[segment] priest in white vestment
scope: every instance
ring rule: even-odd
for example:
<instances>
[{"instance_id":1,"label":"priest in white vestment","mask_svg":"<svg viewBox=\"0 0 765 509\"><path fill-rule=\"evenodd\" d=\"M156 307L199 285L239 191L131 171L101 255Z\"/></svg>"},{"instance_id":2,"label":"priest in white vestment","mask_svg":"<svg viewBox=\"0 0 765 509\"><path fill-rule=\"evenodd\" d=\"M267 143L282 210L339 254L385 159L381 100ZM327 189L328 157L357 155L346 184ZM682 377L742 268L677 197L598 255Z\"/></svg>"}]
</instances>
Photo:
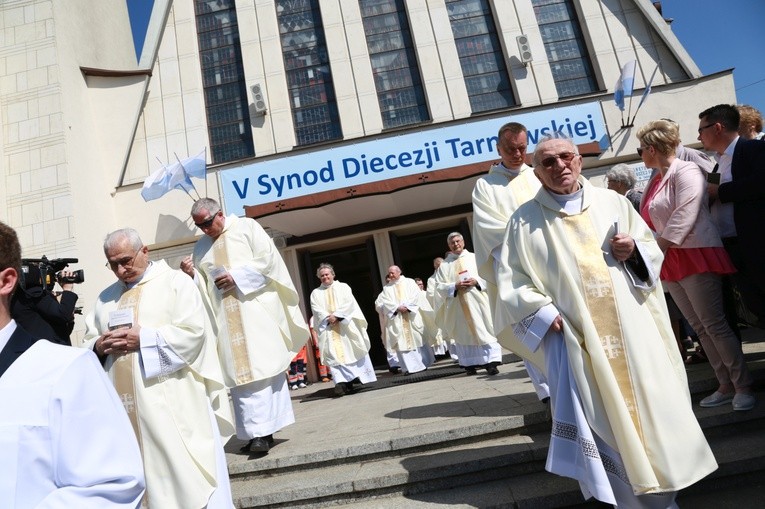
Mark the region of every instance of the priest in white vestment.
<instances>
[{"instance_id":1,"label":"priest in white vestment","mask_svg":"<svg viewBox=\"0 0 765 509\"><path fill-rule=\"evenodd\" d=\"M142 451L147 488L146 497L149 507L188 509L205 508L229 508L233 505L222 440L233 433L229 404L210 326L202 300L193 282L180 271L172 269L164 261L154 262L149 260L148 250L135 230L126 228L110 233L103 244L108 265L119 280L100 293L93 309L86 319L86 330L83 347L91 349L99 356L125 407Z\"/></svg>"},{"instance_id":2,"label":"priest in white vestment","mask_svg":"<svg viewBox=\"0 0 765 509\"><path fill-rule=\"evenodd\" d=\"M339 397L353 392L353 384L357 382L362 384L374 382L377 380L368 352L371 346L367 331L367 322L350 288L347 284L335 280L335 273L332 265L323 262L317 270L317 276L321 282L320 286L312 291L310 300L322 363L330 368L335 385L335 392Z\"/></svg>"},{"instance_id":3,"label":"priest in white vestment","mask_svg":"<svg viewBox=\"0 0 765 509\"><path fill-rule=\"evenodd\" d=\"M10 302L21 274L21 250L15 230L0 222L0 410L0 507L14 509L70 508L85 509L135 509L141 504L145 486L140 451L123 406L93 352L35 339L11 318Z\"/></svg>"},{"instance_id":4,"label":"priest in white vestment","mask_svg":"<svg viewBox=\"0 0 765 509\"><path fill-rule=\"evenodd\" d=\"M441 331L436 324L435 319L435 311L429 299L424 283L421 278L415 278L415 281L420 289L420 296L419 300L420 310L423 320L423 340L425 344L430 345L433 350L434 355L445 355L447 350L446 345L441 336Z\"/></svg>"},{"instance_id":5,"label":"priest in white vestment","mask_svg":"<svg viewBox=\"0 0 765 509\"><path fill-rule=\"evenodd\" d=\"M437 329L437 341L438 346L433 348L436 355L448 354L454 361L459 360L452 347L450 346L454 344L454 339L448 338L436 320L436 299L435 295L436 289L436 283L435 278L437 271L444 259L441 257L437 257L433 259L434 273L427 279L426 290L426 294L428 302L433 310L433 314L434 324Z\"/></svg>"},{"instance_id":6,"label":"priest in white vestment","mask_svg":"<svg viewBox=\"0 0 765 509\"><path fill-rule=\"evenodd\" d=\"M226 217L215 200L204 198L193 204L191 214L195 224L205 233L195 244L193 258L188 257L181 262L181 269L193 277L205 300L217 334L218 350L226 384L230 388L234 406L237 438L250 441L240 450L246 453L265 454L274 443L273 433L294 422L294 415L285 373L294 357L310 337L308 326L299 308L298 294L285 264L273 241L255 220L230 215Z\"/></svg>"},{"instance_id":7,"label":"priest in white vestment","mask_svg":"<svg viewBox=\"0 0 765 509\"><path fill-rule=\"evenodd\" d=\"M510 122L503 125L498 132L497 150L502 160L491 167L488 174L477 179L472 195L473 215L473 241L479 276L485 280L490 309L494 312L497 300L496 280L499 263L499 256L509 218L519 205L531 199L540 187L539 181L534 174L533 169L525 163L528 144L527 130L525 126L516 122ZM504 331L496 330L496 337L501 345L524 358L524 364L540 400L548 400L549 391L543 370L544 359L541 354L531 352L517 339L510 328Z\"/></svg>"},{"instance_id":8,"label":"priest in white vestment","mask_svg":"<svg viewBox=\"0 0 765 509\"><path fill-rule=\"evenodd\" d=\"M394 265L388 268L387 276L388 282L376 300L375 305L376 309L384 318L386 349L396 352L401 369L406 374L410 374L423 371L435 361L433 350L423 340L423 331L424 327L419 307L420 290L414 280L403 276L399 267Z\"/></svg>"},{"instance_id":9,"label":"priest in white vestment","mask_svg":"<svg viewBox=\"0 0 765 509\"><path fill-rule=\"evenodd\" d=\"M496 325L513 328L529 349L544 351L553 411L553 428L546 468L551 472L578 480L584 496L622 507L675 507L675 492L701 479L718 467L693 412L684 364L676 346L658 276L663 256L651 233L627 199L608 190L597 188L580 176L582 159L571 139L551 138L540 141L534 153L535 171L543 186L532 200L521 205L511 217L502 250Z\"/></svg>"},{"instance_id":10,"label":"priest in white vestment","mask_svg":"<svg viewBox=\"0 0 765 509\"><path fill-rule=\"evenodd\" d=\"M446 240L451 251L441 264L435 276L435 295L436 321L454 342L452 348L459 359L459 363L470 375L475 374L478 368L484 368L490 376L499 373L497 366L502 363L502 351L494 335L491 311L486 293L486 282L477 275L477 270L475 256L465 249L463 236L458 232L452 232Z\"/></svg>"}]
</instances>

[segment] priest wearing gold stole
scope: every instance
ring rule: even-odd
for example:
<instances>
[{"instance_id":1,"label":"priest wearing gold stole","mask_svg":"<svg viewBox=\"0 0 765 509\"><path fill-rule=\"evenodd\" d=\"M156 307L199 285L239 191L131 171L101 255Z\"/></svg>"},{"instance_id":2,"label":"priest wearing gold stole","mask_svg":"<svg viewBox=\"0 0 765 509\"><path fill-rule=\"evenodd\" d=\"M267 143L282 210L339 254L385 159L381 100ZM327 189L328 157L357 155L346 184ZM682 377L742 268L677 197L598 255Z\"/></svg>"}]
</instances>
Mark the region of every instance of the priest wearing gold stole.
<instances>
[{"instance_id":1,"label":"priest wearing gold stole","mask_svg":"<svg viewBox=\"0 0 765 509\"><path fill-rule=\"evenodd\" d=\"M465 249L463 236L457 232L448 234L447 243L451 252L440 265L435 276L435 295L436 321L450 338L454 339L453 349L459 360L459 364L466 369L468 374L475 374L477 368L485 368L489 375L496 375L502 360L502 352L493 331L492 316L486 291L486 282L477 275L476 259L474 254Z\"/></svg>"},{"instance_id":2,"label":"priest wearing gold stole","mask_svg":"<svg viewBox=\"0 0 765 509\"><path fill-rule=\"evenodd\" d=\"M675 508L675 492L703 478L718 467L694 415L684 365L677 349L658 277L663 256L651 232L625 197L593 186L580 176L583 161L570 138L546 138L539 142L534 153L535 172L544 187L512 214L500 257L498 315L494 322L501 327L511 327L530 350L543 350L551 395L553 425L546 470L578 480L584 496L622 507Z\"/></svg>"},{"instance_id":3,"label":"priest wearing gold stole","mask_svg":"<svg viewBox=\"0 0 765 509\"><path fill-rule=\"evenodd\" d=\"M485 280L490 309L494 312L497 300L496 283L500 252L509 218L519 205L532 198L539 188L540 184L531 167L525 163L528 144L527 128L518 122L510 122L503 125L499 130L497 138L497 150L502 160L491 167L488 173L477 180L472 194L473 216L473 239L478 275ZM496 330L496 337L501 345L526 359L525 366L539 398L543 400L549 399L549 389L542 370L544 362L542 355L530 352L514 335L511 329L503 331Z\"/></svg>"},{"instance_id":4,"label":"priest wearing gold stole","mask_svg":"<svg viewBox=\"0 0 765 509\"><path fill-rule=\"evenodd\" d=\"M353 392L353 384L357 382L362 384L376 382L376 376L369 356L370 342L367 333L367 322L350 288L347 284L335 280L334 268L329 263L321 263L316 272L322 284L311 293L310 301L315 323L322 363L330 368L335 385L335 392L339 397Z\"/></svg>"},{"instance_id":5,"label":"priest wearing gold stole","mask_svg":"<svg viewBox=\"0 0 765 509\"><path fill-rule=\"evenodd\" d=\"M171 269L164 261L150 262L146 247L135 230L128 228L114 231L105 238L104 249L108 266L119 280L101 292L92 311L86 319L87 329L83 346L94 350L101 360L126 410L141 449L147 486L144 504L151 508L203 509L231 508L233 504L221 435L230 436L233 432L228 401L210 327L202 300L192 281L180 271Z\"/></svg>"},{"instance_id":6,"label":"priest wearing gold stole","mask_svg":"<svg viewBox=\"0 0 765 509\"><path fill-rule=\"evenodd\" d=\"M217 333L218 350L226 384L231 389L237 428L237 437L249 441L240 451L247 453L266 454L273 443L273 433L294 422L294 415L285 373L294 357L310 336L308 326L298 306L298 295L284 262L273 241L256 221L231 215L226 218L216 200L204 198L195 202L190 213L196 225L204 234L196 243L193 254L181 262L182 270L193 277L205 300Z\"/></svg>"},{"instance_id":7,"label":"priest wearing gold stole","mask_svg":"<svg viewBox=\"0 0 765 509\"><path fill-rule=\"evenodd\" d=\"M415 281L402 275L401 270L398 266L393 265L388 268L387 277L387 283L376 300L375 305L376 309L384 319L384 337L387 349L396 353L402 371L406 374L410 374L423 371L435 361L433 349L423 341L423 334L424 326L419 307L420 290Z\"/></svg>"}]
</instances>

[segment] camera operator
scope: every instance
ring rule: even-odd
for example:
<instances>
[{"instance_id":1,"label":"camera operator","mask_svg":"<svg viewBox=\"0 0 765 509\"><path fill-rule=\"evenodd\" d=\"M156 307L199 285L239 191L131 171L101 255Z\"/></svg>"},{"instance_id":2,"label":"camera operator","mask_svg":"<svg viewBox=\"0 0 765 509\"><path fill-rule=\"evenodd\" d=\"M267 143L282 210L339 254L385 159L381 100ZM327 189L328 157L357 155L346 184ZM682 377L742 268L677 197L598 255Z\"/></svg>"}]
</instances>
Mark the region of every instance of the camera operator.
<instances>
[{"instance_id":1,"label":"camera operator","mask_svg":"<svg viewBox=\"0 0 765 509\"><path fill-rule=\"evenodd\" d=\"M59 344L72 346L70 336L74 326L75 305L79 296L72 291L74 285L73 280L74 273L64 270L55 275L60 285L62 290L58 296L52 291L54 284L47 282L48 275L43 273L38 266L33 264L23 265L23 283L18 286L11 302L11 311L13 319L26 330L36 339L46 339Z\"/></svg>"}]
</instances>

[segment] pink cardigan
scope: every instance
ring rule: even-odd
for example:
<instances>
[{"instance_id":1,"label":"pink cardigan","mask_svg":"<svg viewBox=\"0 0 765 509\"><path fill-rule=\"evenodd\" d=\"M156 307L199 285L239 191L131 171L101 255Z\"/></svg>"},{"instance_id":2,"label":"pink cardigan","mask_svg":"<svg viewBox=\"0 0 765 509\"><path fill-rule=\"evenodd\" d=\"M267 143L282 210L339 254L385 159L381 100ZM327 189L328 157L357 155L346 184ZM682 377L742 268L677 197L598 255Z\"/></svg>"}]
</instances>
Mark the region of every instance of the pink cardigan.
<instances>
[{"instance_id":1,"label":"pink cardigan","mask_svg":"<svg viewBox=\"0 0 765 509\"><path fill-rule=\"evenodd\" d=\"M705 173L694 163L675 159L662 179L654 196L648 207L648 211L655 230L659 236L675 244L679 248L722 247L722 243L718 232L711 218L708 207L708 197ZM661 178L661 174L657 173L653 179Z\"/></svg>"}]
</instances>

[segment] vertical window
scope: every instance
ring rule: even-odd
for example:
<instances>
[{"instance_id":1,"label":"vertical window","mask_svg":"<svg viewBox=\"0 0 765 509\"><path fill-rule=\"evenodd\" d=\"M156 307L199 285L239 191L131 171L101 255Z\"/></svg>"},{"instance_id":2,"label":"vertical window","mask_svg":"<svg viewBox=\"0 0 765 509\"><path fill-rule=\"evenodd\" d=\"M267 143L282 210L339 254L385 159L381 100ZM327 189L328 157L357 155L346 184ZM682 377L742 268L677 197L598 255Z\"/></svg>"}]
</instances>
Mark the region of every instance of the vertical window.
<instances>
[{"instance_id":1,"label":"vertical window","mask_svg":"<svg viewBox=\"0 0 765 509\"><path fill-rule=\"evenodd\" d=\"M342 136L325 39L318 1L304 0L276 0L276 8L290 100L298 145L307 145L337 139Z\"/></svg>"},{"instance_id":2,"label":"vertical window","mask_svg":"<svg viewBox=\"0 0 765 509\"><path fill-rule=\"evenodd\" d=\"M548 58L559 97L568 97L597 91L597 87L587 50L575 10L571 0L532 0L533 6Z\"/></svg>"},{"instance_id":3,"label":"vertical window","mask_svg":"<svg viewBox=\"0 0 765 509\"><path fill-rule=\"evenodd\" d=\"M195 8L206 111L213 163L226 162L254 156L254 151L248 106L248 100L244 77L235 6L235 0L195 0Z\"/></svg>"},{"instance_id":4,"label":"vertical window","mask_svg":"<svg viewBox=\"0 0 765 509\"><path fill-rule=\"evenodd\" d=\"M390 128L423 122L429 119L426 103L409 27L407 16L402 0L360 0L361 13L384 126Z\"/></svg>"},{"instance_id":5,"label":"vertical window","mask_svg":"<svg viewBox=\"0 0 765 509\"><path fill-rule=\"evenodd\" d=\"M486 0L447 0L446 5L471 106L472 112L481 112L509 107L515 104L503 53L497 35L490 6Z\"/></svg>"}]
</instances>

